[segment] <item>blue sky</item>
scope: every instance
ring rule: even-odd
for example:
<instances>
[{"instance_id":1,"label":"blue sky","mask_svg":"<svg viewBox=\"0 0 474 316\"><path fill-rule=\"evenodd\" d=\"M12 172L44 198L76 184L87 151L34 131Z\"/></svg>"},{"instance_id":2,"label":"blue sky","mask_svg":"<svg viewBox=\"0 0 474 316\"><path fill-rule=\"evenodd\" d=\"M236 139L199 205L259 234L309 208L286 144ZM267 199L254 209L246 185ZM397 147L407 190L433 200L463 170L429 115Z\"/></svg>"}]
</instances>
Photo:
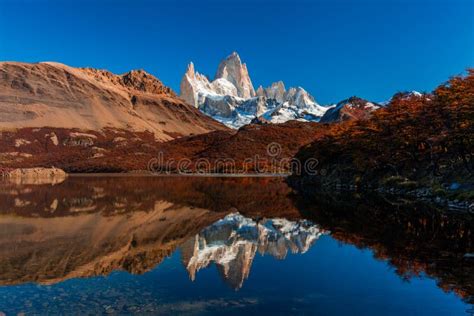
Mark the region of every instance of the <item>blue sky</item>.
<instances>
[{"instance_id":1,"label":"blue sky","mask_svg":"<svg viewBox=\"0 0 474 316\"><path fill-rule=\"evenodd\" d=\"M272 81L283 80L287 86L301 86L313 94L318 102L326 104L354 95L377 101L386 100L397 91L406 90L429 91L453 75L460 74L468 67L474 67L474 0L384 0L258 1L81 1L12 1L0 0L0 60L32 62L43 61L57 61L71 65L104 68L116 73L122 73L134 68L142 68L157 76L166 84L179 92L179 83L189 61L193 61L198 71L213 77L219 61L233 51L237 51L248 66L254 85L269 85Z\"/></svg>"}]
</instances>

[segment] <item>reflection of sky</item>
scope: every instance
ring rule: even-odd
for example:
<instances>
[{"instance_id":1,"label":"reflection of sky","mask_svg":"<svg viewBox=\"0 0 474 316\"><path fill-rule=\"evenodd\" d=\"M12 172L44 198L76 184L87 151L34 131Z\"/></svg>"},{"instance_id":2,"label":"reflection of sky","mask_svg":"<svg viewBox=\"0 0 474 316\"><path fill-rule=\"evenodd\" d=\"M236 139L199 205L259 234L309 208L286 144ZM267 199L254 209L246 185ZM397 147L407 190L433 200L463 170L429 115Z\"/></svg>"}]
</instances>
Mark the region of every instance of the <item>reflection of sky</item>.
<instances>
[{"instance_id":1,"label":"reflection of sky","mask_svg":"<svg viewBox=\"0 0 474 316\"><path fill-rule=\"evenodd\" d=\"M407 282L399 278L386 262L374 260L370 250L359 250L353 246L340 244L329 236L322 236L306 254L290 254L283 260L277 260L269 256L256 256L248 278L238 292L225 284L214 265L199 271L194 282L190 282L188 274L181 262L181 255L179 250L153 270L143 275L131 275L125 272L116 272L109 276L71 280L52 286L27 285L6 287L0 287L0 311L12 314L22 311L35 311L41 313L66 313L80 310L84 313L88 311L94 314L112 310L126 312L158 312L162 313L196 311L240 313L244 310L251 312L306 313L328 315L464 315L469 307L452 293L447 294L437 287L434 280L423 278L415 278Z\"/></svg>"}]
</instances>

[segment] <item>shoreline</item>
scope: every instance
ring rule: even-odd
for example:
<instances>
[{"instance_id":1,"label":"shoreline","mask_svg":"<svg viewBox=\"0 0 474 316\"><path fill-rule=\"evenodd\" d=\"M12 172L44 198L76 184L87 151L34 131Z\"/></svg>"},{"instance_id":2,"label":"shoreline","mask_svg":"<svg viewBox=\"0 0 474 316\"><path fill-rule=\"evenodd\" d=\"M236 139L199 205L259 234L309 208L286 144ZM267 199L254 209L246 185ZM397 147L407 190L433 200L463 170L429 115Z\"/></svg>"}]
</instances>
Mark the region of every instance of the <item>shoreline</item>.
<instances>
[{"instance_id":1,"label":"shoreline","mask_svg":"<svg viewBox=\"0 0 474 316\"><path fill-rule=\"evenodd\" d=\"M289 186L304 193L306 190L314 191L315 185L311 183L302 183L292 178L290 173L246 173L248 174L237 173L155 173L138 170L129 172L119 173L118 172L112 173L103 172L93 173L66 173L62 169L52 168L13 168L7 171L5 169L2 178L5 180L20 183L44 183L59 184L68 177L80 177L84 178L103 177L114 178L137 177L162 178L171 177L208 178L276 178L285 179ZM403 190L393 187L382 187L367 189L360 191L355 186L339 187L332 187L333 192L358 192L368 194L372 193L404 197L408 197L442 206L450 210L472 213L474 213L474 202L470 200L449 199L449 197L437 195L429 188L419 188L412 190ZM319 188L321 192L327 191L325 189ZM12 177L13 173L16 176Z\"/></svg>"},{"instance_id":2,"label":"shoreline","mask_svg":"<svg viewBox=\"0 0 474 316\"><path fill-rule=\"evenodd\" d=\"M127 173L68 173L68 177L92 177L96 176L105 177L193 177L228 178L245 178L249 177L254 178L286 178L291 175L288 173L281 173L275 174L271 173L251 174L229 174L221 173L223 174L215 173L145 173L129 172Z\"/></svg>"},{"instance_id":3,"label":"shoreline","mask_svg":"<svg viewBox=\"0 0 474 316\"><path fill-rule=\"evenodd\" d=\"M307 180L307 178L289 177L287 183L295 190L304 194L314 194L314 192L331 192L335 193L348 192L364 194L377 194L383 196L392 196L402 198L408 198L437 205L451 211L465 212L470 214L474 214L474 201L471 199L461 199L451 196L444 196L435 192L431 188L424 186L409 190L407 189L401 189L394 186L388 187L384 186L372 187L358 187L354 185L326 185Z\"/></svg>"}]
</instances>

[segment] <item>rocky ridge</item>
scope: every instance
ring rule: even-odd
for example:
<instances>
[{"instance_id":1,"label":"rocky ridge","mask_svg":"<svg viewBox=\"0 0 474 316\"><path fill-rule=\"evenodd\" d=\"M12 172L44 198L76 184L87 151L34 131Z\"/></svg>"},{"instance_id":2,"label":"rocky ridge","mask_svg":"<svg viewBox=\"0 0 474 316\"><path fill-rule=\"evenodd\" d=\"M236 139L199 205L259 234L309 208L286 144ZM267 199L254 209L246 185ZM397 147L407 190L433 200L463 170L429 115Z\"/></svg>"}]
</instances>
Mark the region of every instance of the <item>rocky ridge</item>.
<instances>
[{"instance_id":1,"label":"rocky ridge","mask_svg":"<svg viewBox=\"0 0 474 316\"><path fill-rule=\"evenodd\" d=\"M20 184L57 184L63 182L68 176L64 170L52 167L54 168L21 168L9 170L1 170L0 179L6 180L13 183Z\"/></svg>"},{"instance_id":2,"label":"rocky ridge","mask_svg":"<svg viewBox=\"0 0 474 316\"><path fill-rule=\"evenodd\" d=\"M32 63L0 62L0 130L9 131L24 128L51 128L74 129L101 132L105 129L123 130L137 132L151 132L156 140L163 141L170 140L180 136L204 133L226 128L175 96L175 93L154 76L142 70L134 70L119 76L108 71L89 68L75 68L63 64L50 62Z\"/></svg>"},{"instance_id":3,"label":"rocky ridge","mask_svg":"<svg viewBox=\"0 0 474 316\"><path fill-rule=\"evenodd\" d=\"M180 86L180 95L185 101L199 109L203 112L230 127L237 128L250 123L256 117L262 117L273 123L282 123L290 120L317 121L326 112L327 107L320 106L308 92L300 87L286 89L283 82L279 81L266 88L260 86L255 92L246 64L242 63L238 54L234 52L220 63L215 77L212 82L205 76L196 71L193 62L189 64Z\"/></svg>"},{"instance_id":4,"label":"rocky ridge","mask_svg":"<svg viewBox=\"0 0 474 316\"><path fill-rule=\"evenodd\" d=\"M341 101L334 106L328 109L321 118L319 122L324 123L341 122L349 120L364 120L369 118L372 112L382 107L382 105L372 102L366 100L355 96L348 99Z\"/></svg>"}]
</instances>

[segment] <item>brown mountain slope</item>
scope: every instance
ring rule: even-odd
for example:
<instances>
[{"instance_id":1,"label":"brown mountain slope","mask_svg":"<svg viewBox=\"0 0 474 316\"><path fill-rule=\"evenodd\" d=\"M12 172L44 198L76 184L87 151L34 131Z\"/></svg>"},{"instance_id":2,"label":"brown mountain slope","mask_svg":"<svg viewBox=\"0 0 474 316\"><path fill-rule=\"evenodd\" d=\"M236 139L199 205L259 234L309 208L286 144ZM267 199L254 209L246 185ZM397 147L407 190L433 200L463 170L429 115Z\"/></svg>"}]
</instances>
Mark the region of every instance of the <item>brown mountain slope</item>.
<instances>
[{"instance_id":1,"label":"brown mountain slope","mask_svg":"<svg viewBox=\"0 0 474 316\"><path fill-rule=\"evenodd\" d=\"M226 129L223 125L209 118L177 97L171 89L165 86L155 77L141 70L129 72L123 75L116 75L107 71L88 68L75 68L57 63L34 63L1 62L0 67L0 130L44 127L100 131L105 128L138 132L148 131L154 134L155 139L163 141L182 136L205 133L214 130Z\"/></svg>"},{"instance_id":2,"label":"brown mountain slope","mask_svg":"<svg viewBox=\"0 0 474 316\"><path fill-rule=\"evenodd\" d=\"M49 167L54 166L69 172L120 172L138 170L168 171L173 172L179 170L187 172L238 173L246 172L257 173L288 172L289 166L282 161L289 161L300 148L323 136L329 129L323 124L292 121L281 124L257 125L246 126L238 130L222 130L209 133L184 137L165 142L157 142L151 133L104 129L100 132L94 131L79 131L74 129L32 128L22 128L13 132L3 131L0 135L0 168ZM178 161L191 160L188 166L178 166Z\"/></svg>"}]
</instances>

